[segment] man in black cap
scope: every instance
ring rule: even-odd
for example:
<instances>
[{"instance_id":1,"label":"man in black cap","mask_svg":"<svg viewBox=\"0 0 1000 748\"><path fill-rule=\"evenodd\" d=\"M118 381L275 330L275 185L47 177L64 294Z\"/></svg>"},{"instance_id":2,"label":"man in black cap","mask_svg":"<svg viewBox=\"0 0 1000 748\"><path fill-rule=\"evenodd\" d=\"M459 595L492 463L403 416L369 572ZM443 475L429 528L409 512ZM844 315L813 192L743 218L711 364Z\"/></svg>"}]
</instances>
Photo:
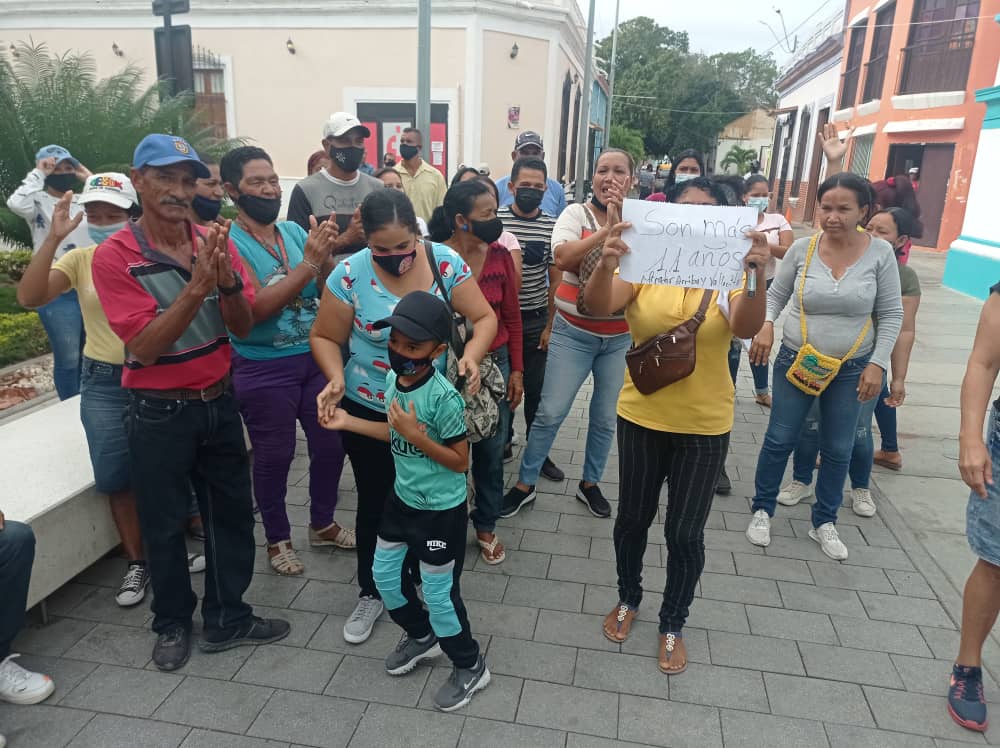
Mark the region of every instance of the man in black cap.
<instances>
[{"instance_id":1,"label":"man in black cap","mask_svg":"<svg viewBox=\"0 0 1000 748\"><path fill-rule=\"evenodd\" d=\"M545 156L542 138L536 131L524 131L517 136L511 156L514 163L521 158L531 157L544 160ZM546 184L547 188L540 206L542 212L557 219L567 205L565 191L559 182L551 178L547 178ZM514 196L510 188L510 176L504 176L496 181L500 199L500 207L510 206L514 201Z\"/></svg>"}]
</instances>

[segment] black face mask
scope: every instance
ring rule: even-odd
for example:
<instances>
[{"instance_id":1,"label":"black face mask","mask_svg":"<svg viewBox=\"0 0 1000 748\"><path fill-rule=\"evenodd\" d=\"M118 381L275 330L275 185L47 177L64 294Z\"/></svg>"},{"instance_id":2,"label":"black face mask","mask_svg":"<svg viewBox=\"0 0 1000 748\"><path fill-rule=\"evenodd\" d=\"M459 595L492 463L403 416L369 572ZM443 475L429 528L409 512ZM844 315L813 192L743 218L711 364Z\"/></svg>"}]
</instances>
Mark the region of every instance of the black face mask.
<instances>
[{"instance_id":1,"label":"black face mask","mask_svg":"<svg viewBox=\"0 0 1000 748\"><path fill-rule=\"evenodd\" d=\"M222 204L222 200L213 200L196 194L192 201L192 208L201 220L209 222L214 221L220 213Z\"/></svg>"},{"instance_id":2,"label":"black face mask","mask_svg":"<svg viewBox=\"0 0 1000 748\"><path fill-rule=\"evenodd\" d=\"M364 159L365 153L365 148L349 146L351 147L331 147L329 154L332 161L339 167L346 172L352 172L357 171Z\"/></svg>"},{"instance_id":3,"label":"black face mask","mask_svg":"<svg viewBox=\"0 0 1000 748\"><path fill-rule=\"evenodd\" d=\"M45 179L45 186L55 190L60 193L64 193L72 189L76 184L78 179L75 173L61 173L57 174L49 174Z\"/></svg>"},{"instance_id":4,"label":"black face mask","mask_svg":"<svg viewBox=\"0 0 1000 748\"><path fill-rule=\"evenodd\" d=\"M520 210L526 213L533 213L540 205L543 199L544 191L540 189L524 187L526 188L518 188L515 195L515 203Z\"/></svg>"},{"instance_id":5,"label":"black face mask","mask_svg":"<svg viewBox=\"0 0 1000 748\"><path fill-rule=\"evenodd\" d=\"M394 167L397 161L393 158L388 158L384 160L384 166L387 167Z\"/></svg>"},{"instance_id":6,"label":"black face mask","mask_svg":"<svg viewBox=\"0 0 1000 748\"><path fill-rule=\"evenodd\" d=\"M266 225L273 223L277 219L281 206L281 197L266 198L245 194L240 194L235 203L245 212L247 216L258 223Z\"/></svg>"},{"instance_id":7,"label":"black face mask","mask_svg":"<svg viewBox=\"0 0 1000 748\"><path fill-rule=\"evenodd\" d=\"M504 229L502 219L497 217L488 221L471 221L471 231L477 238L486 243L490 244L498 240Z\"/></svg>"},{"instance_id":8,"label":"black face mask","mask_svg":"<svg viewBox=\"0 0 1000 748\"><path fill-rule=\"evenodd\" d=\"M602 203L594 194L591 199L592 205L602 211L606 211L606 204Z\"/></svg>"},{"instance_id":9,"label":"black face mask","mask_svg":"<svg viewBox=\"0 0 1000 748\"><path fill-rule=\"evenodd\" d=\"M417 249L413 249L410 253L394 254L383 255L372 252L371 255L372 260L388 273L399 278L413 267Z\"/></svg>"},{"instance_id":10,"label":"black face mask","mask_svg":"<svg viewBox=\"0 0 1000 748\"><path fill-rule=\"evenodd\" d=\"M413 359L405 356L390 348L388 348L388 355L390 366L397 375L408 376L413 376L426 367L433 364L430 358Z\"/></svg>"},{"instance_id":11,"label":"black face mask","mask_svg":"<svg viewBox=\"0 0 1000 748\"><path fill-rule=\"evenodd\" d=\"M408 144L401 144L399 147L400 156L405 160L409 160L415 157L420 152L420 147Z\"/></svg>"}]
</instances>

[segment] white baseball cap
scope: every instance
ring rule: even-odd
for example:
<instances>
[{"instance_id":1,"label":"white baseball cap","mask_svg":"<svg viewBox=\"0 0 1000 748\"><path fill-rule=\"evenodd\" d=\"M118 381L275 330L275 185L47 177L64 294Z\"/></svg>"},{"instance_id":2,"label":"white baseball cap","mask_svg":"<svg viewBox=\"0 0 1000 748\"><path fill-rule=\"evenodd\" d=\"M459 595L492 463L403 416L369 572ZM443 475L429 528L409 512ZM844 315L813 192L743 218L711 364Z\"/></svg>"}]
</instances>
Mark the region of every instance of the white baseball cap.
<instances>
[{"instance_id":1,"label":"white baseball cap","mask_svg":"<svg viewBox=\"0 0 1000 748\"><path fill-rule=\"evenodd\" d=\"M138 203L138 197L134 187L129 178L123 174L112 172L93 174L87 178L82 192L77 200L78 204L86 204L92 202L106 202L124 209L129 209Z\"/></svg>"},{"instance_id":2,"label":"white baseball cap","mask_svg":"<svg viewBox=\"0 0 1000 748\"><path fill-rule=\"evenodd\" d=\"M332 114L323 127L323 137L339 137L344 135L352 129L359 128L363 131L366 138L371 136L370 130L365 126L361 122L355 115L345 112L337 112Z\"/></svg>"}]
</instances>

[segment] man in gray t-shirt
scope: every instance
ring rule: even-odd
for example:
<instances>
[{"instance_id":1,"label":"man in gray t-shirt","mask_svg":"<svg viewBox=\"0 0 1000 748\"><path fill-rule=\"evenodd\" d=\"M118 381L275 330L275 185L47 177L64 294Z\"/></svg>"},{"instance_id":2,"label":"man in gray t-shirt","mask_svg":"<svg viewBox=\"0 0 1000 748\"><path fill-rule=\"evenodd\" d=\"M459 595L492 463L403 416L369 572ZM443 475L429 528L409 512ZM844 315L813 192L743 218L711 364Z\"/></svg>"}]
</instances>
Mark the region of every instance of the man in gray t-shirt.
<instances>
[{"instance_id":1,"label":"man in gray t-shirt","mask_svg":"<svg viewBox=\"0 0 1000 748\"><path fill-rule=\"evenodd\" d=\"M303 227L307 232L310 228L309 217L314 215L319 223L332 218L338 223L340 234L335 243L333 252L335 260L362 249L366 244L358 209L365 197L374 190L385 189L381 181L360 171L365 155L364 141L372 134L354 115L344 112L337 112L324 125L323 151L330 155L330 165L307 177L294 187L291 195L287 218Z\"/></svg>"}]
</instances>

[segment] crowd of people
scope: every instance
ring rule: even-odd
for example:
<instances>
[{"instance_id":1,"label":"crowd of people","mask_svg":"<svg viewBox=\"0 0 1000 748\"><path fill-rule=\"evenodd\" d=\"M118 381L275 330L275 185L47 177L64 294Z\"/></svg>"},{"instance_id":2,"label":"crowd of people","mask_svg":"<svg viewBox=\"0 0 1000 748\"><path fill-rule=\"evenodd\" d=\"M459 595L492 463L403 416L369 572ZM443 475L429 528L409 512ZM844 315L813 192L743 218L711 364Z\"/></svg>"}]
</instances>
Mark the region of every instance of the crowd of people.
<instances>
[{"instance_id":1,"label":"crowd of people","mask_svg":"<svg viewBox=\"0 0 1000 748\"><path fill-rule=\"evenodd\" d=\"M733 490L725 469L741 356L750 357L755 401L771 412L757 466L746 540L767 547L776 508L806 499L818 463L810 536L830 559L849 557L836 525L848 476L854 513L867 518L878 512L868 487L873 462L900 469L894 410L902 404L921 286L905 259L920 227L906 176L878 185L839 169L847 146L830 126L820 136L829 175L817 192L820 231L799 240L774 208L772 187L765 176L712 177L697 150L677 153L661 192L648 191L647 200L699 206L750 206L758 215L743 262L745 285L725 291L626 282L617 272L627 246L623 203L641 184L632 155L609 147L595 160L589 201L567 205L563 187L549 176L541 135L523 131L515 140L510 173L493 183L485 168L463 167L449 184L423 157L423 133L408 127L378 171L363 168L369 130L351 113L332 114L280 221L283 188L268 152L256 146L237 146L215 161L175 135L150 134L135 149L131 173L91 173L63 147L47 145L9 204L30 222L36 253L18 289L19 302L39 310L52 342L60 398L78 393L98 492L107 493L129 567L115 598L120 606L137 605L152 585L153 664L165 672L182 668L190 657L196 600L189 574L206 573L199 647L208 653L278 641L290 633L288 621L257 616L244 598L255 567L254 514L259 511L268 563L277 575L303 574L286 509L286 486L299 426L306 436L309 467L309 544L356 553L358 602L342 629L345 642L363 643L384 609L404 632L385 662L388 675L402 676L423 660L446 654L454 670L433 700L444 712L462 708L491 678L470 626L460 584L470 518L482 562L496 566L508 558L498 519L512 517L535 501L538 479L566 480L550 454L583 383L591 379L584 466L575 496L598 519L615 514L601 487L614 439L618 444L619 499L612 527L619 600L603 621L602 635L619 644L629 637L643 597L643 557L665 484L667 571L659 612L658 662L663 673L676 676L688 667L684 628L705 561L704 532L714 496ZM986 728L979 653L1000 606L995 502L970 502L970 540L980 556L948 700L952 717L973 730ZM53 692L52 679L17 666L9 649L23 617L34 544L30 528L0 516L0 585L11 599L0 618L0 700L36 704ZM987 303L963 395L962 474L979 496L996 494L981 425L1000 362L998 300ZM335 520L345 458L349 459L359 497L354 529ZM514 414L523 402L526 433L516 482L504 493L503 464L513 458ZM678 347L662 373L642 369L651 344ZM187 553L188 534L204 540L204 555ZM872 418L878 419L883 450L874 452ZM787 461L794 452L793 481L780 485ZM776 355L774 325L788 306ZM990 427L993 456L1000 450L996 427ZM236 217L220 218L228 201Z\"/></svg>"}]
</instances>

